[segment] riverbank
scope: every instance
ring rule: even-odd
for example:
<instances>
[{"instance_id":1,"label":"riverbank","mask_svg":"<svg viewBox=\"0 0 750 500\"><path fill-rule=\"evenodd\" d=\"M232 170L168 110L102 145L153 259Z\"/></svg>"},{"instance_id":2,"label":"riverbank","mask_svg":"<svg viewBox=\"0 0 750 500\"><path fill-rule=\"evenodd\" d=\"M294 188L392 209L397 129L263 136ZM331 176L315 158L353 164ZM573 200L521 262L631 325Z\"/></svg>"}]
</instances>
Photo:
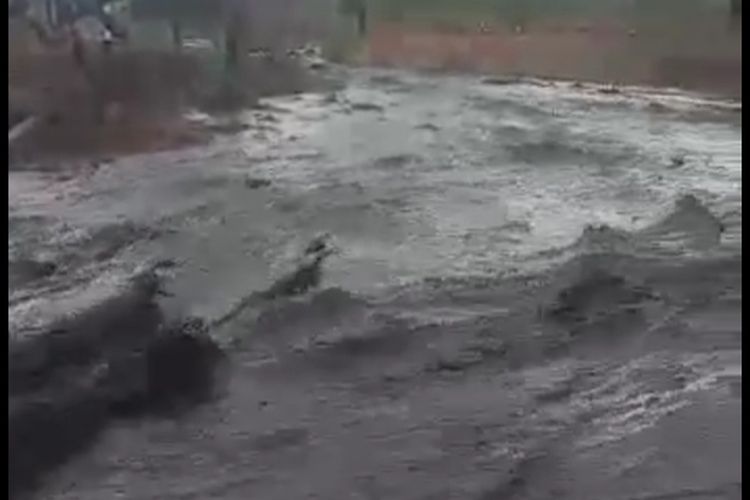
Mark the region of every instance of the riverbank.
<instances>
[{"instance_id":1,"label":"riverbank","mask_svg":"<svg viewBox=\"0 0 750 500\"><path fill-rule=\"evenodd\" d=\"M84 68L77 67L66 50L46 50L12 55L9 64L9 131L28 117L36 117L35 126L11 141L11 166L46 161L107 158L114 156L170 150L208 142L215 134L228 131L232 128L210 126L187 119L189 111L198 110L216 115L230 115L256 105L260 97L295 93L315 88L319 81L295 60L268 61L260 58L244 58L231 82L222 71L218 53L203 57L160 51L139 51L123 49L105 57L92 57Z\"/></svg>"},{"instance_id":2,"label":"riverbank","mask_svg":"<svg viewBox=\"0 0 750 500\"><path fill-rule=\"evenodd\" d=\"M662 26L632 28L620 21L590 20L570 20L530 24L514 29L499 23L478 23L472 26L407 23L380 23L374 26L367 39L362 56L362 63L375 66L539 77L621 85L641 85L659 87L673 87L736 99L742 98L742 79L741 26L731 30L724 24L710 22L700 26L666 28ZM708 46L704 40L712 40Z\"/></svg>"}]
</instances>

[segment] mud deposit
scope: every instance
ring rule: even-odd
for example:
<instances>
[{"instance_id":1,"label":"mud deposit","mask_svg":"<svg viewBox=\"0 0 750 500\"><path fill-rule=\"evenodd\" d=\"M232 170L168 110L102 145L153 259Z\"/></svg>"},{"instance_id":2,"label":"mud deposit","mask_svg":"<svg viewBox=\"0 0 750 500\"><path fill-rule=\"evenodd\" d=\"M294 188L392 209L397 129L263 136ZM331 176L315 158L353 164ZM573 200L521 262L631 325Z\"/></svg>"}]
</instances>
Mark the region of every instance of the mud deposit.
<instances>
[{"instance_id":1,"label":"mud deposit","mask_svg":"<svg viewBox=\"0 0 750 500\"><path fill-rule=\"evenodd\" d=\"M263 111L247 112L237 134L194 149L112 160L90 171L22 171L9 173L10 476L13 498L78 499L475 499L739 499L741 495L741 105L673 91L624 88L616 93L565 83L520 80L497 86L471 78L360 70L341 76L348 84L334 95L305 94L269 100Z\"/></svg>"}]
</instances>

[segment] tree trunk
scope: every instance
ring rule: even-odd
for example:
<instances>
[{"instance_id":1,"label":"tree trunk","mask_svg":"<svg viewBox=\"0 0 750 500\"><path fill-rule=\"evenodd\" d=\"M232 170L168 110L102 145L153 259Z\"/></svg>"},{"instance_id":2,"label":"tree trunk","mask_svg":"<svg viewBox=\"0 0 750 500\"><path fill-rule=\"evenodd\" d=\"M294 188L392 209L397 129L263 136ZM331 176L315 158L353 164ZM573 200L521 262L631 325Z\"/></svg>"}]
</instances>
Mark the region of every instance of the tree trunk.
<instances>
[{"instance_id":1,"label":"tree trunk","mask_svg":"<svg viewBox=\"0 0 750 500\"><path fill-rule=\"evenodd\" d=\"M182 26L180 20L174 18L171 22L171 28L172 38L174 50L178 53L182 51L182 42L183 44L182 35Z\"/></svg>"},{"instance_id":2,"label":"tree trunk","mask_svg":"<svg viewBox=\"0 0 750 500\"><path fill-rule=\"evenodd\" d=\"M228 29L225 35L225 69L228 73L232 73L237 69L238 63L238 42L236 34L230 29Z\"/></svg>"},{"instance_id":3,"label":"tree trunk","mask_svg":"<svg viewBox=\"0 0 750 500\"><path fill-rule=\"evenodd\" d=\"M358 34L362 37L367 34L367 8L364 2L358 8L357 14L357 18Z\"/></svg>"},{"instance_id":4,"label":"tree trunk","mask_svg":"<svg viewBox=\"0 0 750 500\"><path fill-rule=\"evenodd\" d=\"M228 16L225 28L224 46L225 54L225 70L232 75L237 69L239 65L240 38L243 25L242 20L242 16L237 7L230 11L230 15Z\"/></svg>"}]
</instances>

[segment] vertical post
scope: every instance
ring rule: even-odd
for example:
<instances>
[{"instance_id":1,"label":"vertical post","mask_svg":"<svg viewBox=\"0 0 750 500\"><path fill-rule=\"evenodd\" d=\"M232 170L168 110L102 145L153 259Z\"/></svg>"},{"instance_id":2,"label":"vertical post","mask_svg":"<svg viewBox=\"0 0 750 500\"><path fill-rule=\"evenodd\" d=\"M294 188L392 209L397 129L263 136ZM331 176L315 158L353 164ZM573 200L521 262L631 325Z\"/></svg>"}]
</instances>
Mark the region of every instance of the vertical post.
<instances>
[{"instance_id":1,"label":"vertical post","mask_svg":"<svg viewBox=\"0 0 750 500\"><path fill-rule=\"evenodd\" d=\"M225 68L228 73L234 73L238 66L239 50L239 23L236 17L230 16L227 22L225 36Z\"/></svg>"},{"instance_id":2,"label":"vertical post","mask_svg":"<svg viewBox=\"0 0 750 500\"><path fill-rule=\"evenodd\" d=\"M182 25L179 19L175 18L171 22L171 30L174 50L179 54L182 50Z\"/></svg>"},{"instance_id":3,"label":"vertical post","mask_svg":"<svg viewBox=\"0 0 750 500\"><path fill-rule=\"evenodd\" d=\"M367 6L365 0L359 0L357 7L357 18L358 32L360 37L364 37L367 33Z\"/></svg>"}]
</instances>

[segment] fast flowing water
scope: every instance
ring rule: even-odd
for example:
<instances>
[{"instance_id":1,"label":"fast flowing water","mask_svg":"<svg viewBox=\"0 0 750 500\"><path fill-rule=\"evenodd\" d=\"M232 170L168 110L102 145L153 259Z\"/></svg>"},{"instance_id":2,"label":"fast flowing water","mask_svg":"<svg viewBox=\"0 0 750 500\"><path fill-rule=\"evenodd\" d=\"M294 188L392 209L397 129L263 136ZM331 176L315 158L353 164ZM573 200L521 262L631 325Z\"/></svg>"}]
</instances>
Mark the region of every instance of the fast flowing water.
<instances>
[{"instance_id":1,"label":"fast flowing water","mask_svg":"<svg viewBox=\"0 0 750 500\"><path fill-rule=\"evenodd\" d=\"M130 275L158 260L174 260L162 306L168 315L218 318L242 298L265 288L295 265L295 258L316 233L330 232L339 251L326 264L322 287L301 297L255 305L212 334L229 353L232 375L222 398L180 419L114 422L91 449L46 478L43 498L213 498L572 499L741 498L741 105L673 91L627 88L616 94L562 82L485 82L472 78L357 69L340 75L347 85L334 95L301 95L270 100L268 109L244 114L248 130L197 149L120 159L75 171L9 173L9 330L12 338L34 335L55 318L113 295Z\"/></svg>"}]
</instances>

